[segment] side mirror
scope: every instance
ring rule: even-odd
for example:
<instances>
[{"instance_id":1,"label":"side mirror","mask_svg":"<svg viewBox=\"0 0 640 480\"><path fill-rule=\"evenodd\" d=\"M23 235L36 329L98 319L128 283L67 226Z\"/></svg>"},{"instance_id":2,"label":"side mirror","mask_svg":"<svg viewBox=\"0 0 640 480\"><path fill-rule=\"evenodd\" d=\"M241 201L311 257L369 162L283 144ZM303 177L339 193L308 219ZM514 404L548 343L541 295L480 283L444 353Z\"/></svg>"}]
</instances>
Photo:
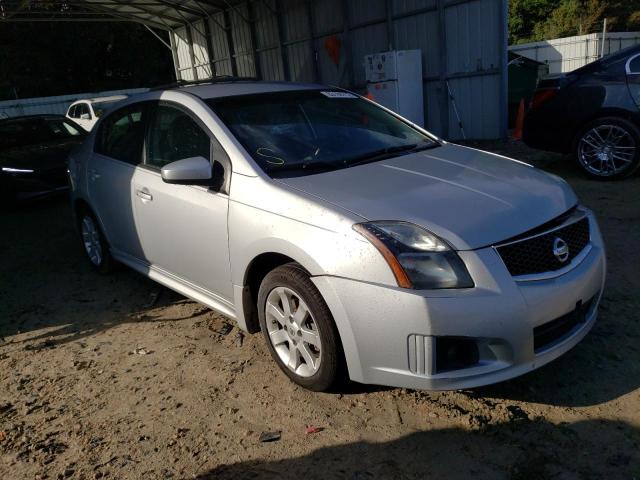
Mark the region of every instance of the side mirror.
<instances>
[{"instance_id":1,"label":"side mirror","mask_svg":"<svg viewBox=\"0 0 640 480\"><path fill-rule=\"evenodd\" d=\"M211 186L213 183L213 169L210 161L201 156L176 161L165 165L161 170L161 176L164 182L172 184L195 185L204 185Z\"/></svg>"},{"instance_id":2,"label":"side mirror","mask_svg":"<svg viewBox=\"0 0 640 480\"><path fill-rule=\"evenodd\" d=\"M81 114L80 118L84 120L89 120L91 119L91 115L88 113L85 113Z\"/></svg>"}]
</instances>

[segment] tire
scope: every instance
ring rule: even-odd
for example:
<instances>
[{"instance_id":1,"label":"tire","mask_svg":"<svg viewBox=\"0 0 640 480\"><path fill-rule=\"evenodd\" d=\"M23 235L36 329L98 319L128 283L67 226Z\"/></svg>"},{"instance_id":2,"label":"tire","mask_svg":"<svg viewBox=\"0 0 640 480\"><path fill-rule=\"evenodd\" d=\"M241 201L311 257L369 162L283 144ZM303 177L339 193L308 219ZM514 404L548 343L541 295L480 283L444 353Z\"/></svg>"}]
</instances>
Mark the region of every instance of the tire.
<instances>
[{"instance_id":1,"label":"tire","mask_svg":"<svg viewBox=\"0 0 640 480\"><path fill-rule=\"evenodd\" d=\"M324 300L304 269L296 263L290 263L276 268L266 275L260 287L258 297L258 308L260 325L270 352L277 365L292 381L305 388L315 391L329 391L342 379L344 362L338 333L330 311ZM287 300L288 307L284 306Z\"/></svg>"},{"instance_id":2,"label":"tire","mask_svg":"<svg viewBox=\"0 0 640 480\"><path fill-rule=\"evenodd\" d=\"M589 177L601 180L616 180L628 177L634 173L640 165L640 129L632 123L620 117L602 117L590 123L582 129L576 139L574 151L576 159L581 168Z\"/></svg>"},{"instance_id":3,"label":"tire","mask_svg":"<svg viewBox=\"0 0 640 480\"><path fill-rule=\"evenodd\" d=\"M78 212L77 222L79 235L82 247L86 258L94 270L102 274L108 274L113 270L115 262L110 253L110 249L107 241L94 214L87 209L83 209Z\"/></svg>"}]
</instances>

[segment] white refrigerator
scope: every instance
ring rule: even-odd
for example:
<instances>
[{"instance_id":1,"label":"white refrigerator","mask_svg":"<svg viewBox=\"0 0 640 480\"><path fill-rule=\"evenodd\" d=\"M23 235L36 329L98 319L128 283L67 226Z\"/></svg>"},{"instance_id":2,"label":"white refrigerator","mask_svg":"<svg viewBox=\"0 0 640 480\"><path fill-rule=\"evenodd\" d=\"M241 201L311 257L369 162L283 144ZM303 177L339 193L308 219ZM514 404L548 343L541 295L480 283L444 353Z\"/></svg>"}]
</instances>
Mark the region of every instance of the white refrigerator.
<instances>
[{"instance_id":1,"label":"white refrigerator","mask_svg":"<svg viewBox=\"0 0 640 480\"><path fill-rule=\"evenodd\" d=\"M418 125L423 127L425 122L424 113L422 65L421 50L400 50L367 55L365 57L365 69L368 97L374 101L386 107Z\"/></svg>"}]
</instances>

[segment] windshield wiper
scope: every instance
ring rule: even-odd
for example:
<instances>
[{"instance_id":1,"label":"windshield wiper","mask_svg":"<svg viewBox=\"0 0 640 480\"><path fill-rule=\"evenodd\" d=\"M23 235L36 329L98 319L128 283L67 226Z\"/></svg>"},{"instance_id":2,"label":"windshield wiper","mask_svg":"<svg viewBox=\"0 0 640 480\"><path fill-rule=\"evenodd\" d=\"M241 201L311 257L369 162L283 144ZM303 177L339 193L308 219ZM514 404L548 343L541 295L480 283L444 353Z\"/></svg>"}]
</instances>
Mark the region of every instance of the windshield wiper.
<instances>
[{"instance_id":1,"label":"windshield wiper","mask_svg":"<svg viewBox=\"0 0 640 480\"><path fill-rule=\"evenodd\" d=\"M374 162L393 157L398 153L411 153L431 148L438 146L438 143L435 142L418 145L419 144L410 144L388 147L370 152L350 159L345 161L346 165L350 167Z\"/></svg>"},{"instance_id":2,"label":"windshield wiper","mask_svg":"<svg viewBox=\"0 0 640 480\"><path fill-rule=\"evenodd\" d=\"M274 166L269 169L269 173L272 174L296 172L312 172L316 173L344 168L343 163L325 162L314 162L312 163L294 163L281 166Z\"/></svg>"}]
</instances>

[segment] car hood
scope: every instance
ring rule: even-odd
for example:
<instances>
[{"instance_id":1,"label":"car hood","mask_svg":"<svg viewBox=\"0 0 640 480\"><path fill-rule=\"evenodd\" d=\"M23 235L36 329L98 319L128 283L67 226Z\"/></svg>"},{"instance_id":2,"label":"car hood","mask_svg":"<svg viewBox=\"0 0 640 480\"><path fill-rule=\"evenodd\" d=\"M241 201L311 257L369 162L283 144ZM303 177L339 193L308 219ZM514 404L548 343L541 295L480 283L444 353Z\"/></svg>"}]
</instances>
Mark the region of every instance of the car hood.
<instances>
[{"instance_id":1,"label":"car hood","mask_svg":"<svg viewBox=\"0 0 640 480\"><path fill-rule=\"evenodd\" d=\"M480 248L508 239L534 228L562 214L577 203L576 195L565 181L521 162L487 152L445 143L440 147L359 166L313 175L277 179L287 186L347 210L368 220L397 220L410 222L422 226L451 243L454 248L464 250Z\"/></svg>"}]
</instances>

